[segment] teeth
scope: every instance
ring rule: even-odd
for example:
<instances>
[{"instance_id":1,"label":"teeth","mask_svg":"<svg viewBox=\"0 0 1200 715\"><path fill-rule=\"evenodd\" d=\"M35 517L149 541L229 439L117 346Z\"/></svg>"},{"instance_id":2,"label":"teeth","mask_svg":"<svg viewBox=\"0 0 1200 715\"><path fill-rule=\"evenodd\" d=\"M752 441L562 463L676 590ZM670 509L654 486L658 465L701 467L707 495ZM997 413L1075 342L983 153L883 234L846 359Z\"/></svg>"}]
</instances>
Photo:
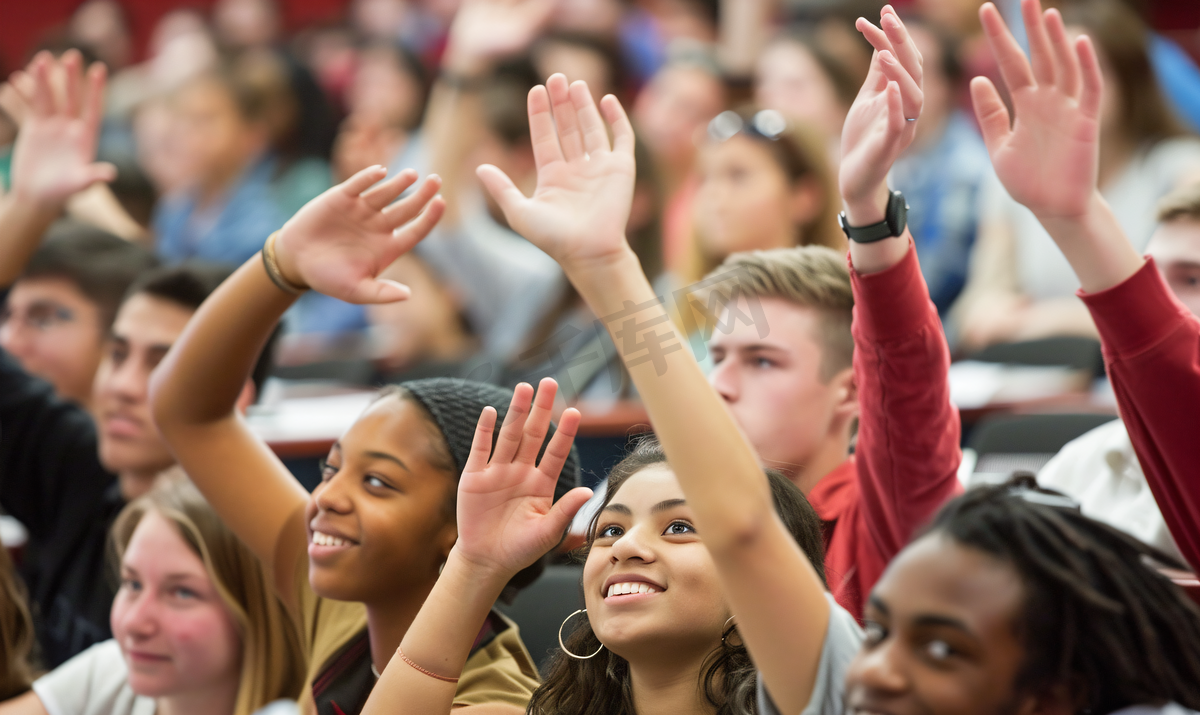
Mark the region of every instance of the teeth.
<instances>
[{"instance_id":1,"label":"teeth","mask_svg":"<svg viewBox=\"0 0 1200 715\"><path fill-rule=\"evenodd\" d=\"M656 587L643 582L623 582L610 585L606 597L619 595L654 593L661 591Z\"/></svg>"},{"instance_id":2,"label":"teeth","mask_svg":"<svg viewBox=\"0 0 1200 715\"><path fill-rule=\"evenodd\" d=\"M338 537L318 531L314 531L312 537L312 543L324 546L343 546L349 544L349 542Z\"/></svg>"}]
</instances>

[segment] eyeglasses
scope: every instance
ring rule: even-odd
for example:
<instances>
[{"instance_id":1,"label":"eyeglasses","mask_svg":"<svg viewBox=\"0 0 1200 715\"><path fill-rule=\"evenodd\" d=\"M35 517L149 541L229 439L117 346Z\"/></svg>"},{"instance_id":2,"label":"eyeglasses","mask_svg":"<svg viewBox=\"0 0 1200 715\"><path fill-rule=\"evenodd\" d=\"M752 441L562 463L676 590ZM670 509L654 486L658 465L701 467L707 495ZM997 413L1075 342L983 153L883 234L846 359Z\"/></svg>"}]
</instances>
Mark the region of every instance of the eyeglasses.
<instances>
[{"instance_id":1,"label":"eyeglasses","mask_svg":"<svg viewBox=\"0 0 1200 715\"><path fill-rule=\"evenodd\" d=\"M723 142L740 133L773 141L777 140L787 128L787 120L778 110L765 109L757 112L747 121L735 111L724 111L712 119L708 126L707 132L712 141Z\"/></svg>"},{"instance_id":2,"label":"eyeglasses","mask_svg":"<svg viewBox=\"0 0 1200 715\"><path fill-rule=\"evenodd\" d=\"M29 328L44 332L75 321L75 313L67 307L52 303L34 303L25 311L19 314L6 307L0 315L0 325L6 325L13 321L17 321Z\"/></svg>"}]
</instances>

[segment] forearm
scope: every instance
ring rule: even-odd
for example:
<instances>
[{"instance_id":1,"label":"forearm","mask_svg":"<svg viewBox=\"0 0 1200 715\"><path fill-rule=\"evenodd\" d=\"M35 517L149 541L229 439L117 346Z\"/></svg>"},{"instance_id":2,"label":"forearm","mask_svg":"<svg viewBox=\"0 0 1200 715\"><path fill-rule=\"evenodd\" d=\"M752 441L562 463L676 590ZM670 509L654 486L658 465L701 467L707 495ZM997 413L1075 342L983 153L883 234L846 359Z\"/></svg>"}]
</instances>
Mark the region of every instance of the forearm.
<instances>
[{"instance_id":1,"label":"forearm","mask_svg":"<svg viewBox=\"0 0 1200 715\"><path fill-rule=\"evenodd\" d=\"M462 672L481 627L511 574L501 574L478 568L462 557L457 550L452 550L434 587L404 637L399 649L383 671L362 712L366 715L400 712L430 715L450 712L456 690L455 683L433 677L405 661L401 654L421 668L442 677L456 679Z\"/></svg>"},{"instance_id":2,"label":"forearm","mask_svg":"<svg viewBox=\"0 0 1200 715\"><path fill-rule=\"evenodd\" d=\"M749 78L754 74L755 62L767 40L770 3L766 0L720 0L721 20L719 31L719 57L723 70L730 76L740 78Z\"/></svg>"},{"instance_id":3,"label":"forearm","mask_svg":"<svg viewBox=\"0 0 1200 715\"><path fill-rule=\"evenodd\" d=\"M1018 341L1031 340L1054 336L1077 336L1099 338L1095 325L1085 305L1073 296L1046 300L1031 304L1024 312L1024 318L1019 328L1012 336L1012 340Z\"/></svg>"},{"instance_id":4,"label":"forearm","mask_svg":"<svg viewBox=\"0 0 1200 715\"><path fill-rule=\"evenodd\" d=\"M140 241L146 238L146 230L125 211L107 184L99 183L71 197L67 204L67 210L70 215L79 220L105 230L127 240Z\"/></svg>"},{"instance_id":5,"label":"forearm","mask_svg":"<svg viewBox=\"0 0 1200 715\"><path fill-rule=\"evenodd\" d=\"M265 271L261 256L256 253L204 302L167 356L154 381L153 400L156 421L166 434L176 425L202 424L233 416L236 401L271 331L296 297L282 291L272 283Z\"/></svg>"},{"instance_id":6,"label":"forearm","mask_svg":"<svg viewBox=\"0 0 1200 715\"><path fill-rule=\"evenodd\" d=\"M428 144L431 170L442 178L442 195L446 201L446 210L442 220L443 227L457 225L460 221L461 193L467 180L464 174L468 156L478 143L482 128L479 118L483 108L477 92L467 88L453 86L442 76L435 82L423 125L423 133ZM443 69L461 80L478 77L477 70L461 68L456 71L449 66Z\"/></svg>"},{"instance_id":7,"label":"forearm","mask_svg":"<svg viewBox=\"0 0 1200 715\"><path fill-rule=\"evenodd\" d=\"M38 246L45 232L61 212L61 207L46 204L24 197L18 189L0 197L0 286L9 286L20 276Z\"/></svg>"},{"instance_id":8,"label":"forearm","mask_svg":"<svg viewBox=\"0 0 1200 715\"><path fill-rule=\"evenodd\" d=\"M1043 226L1055 241L1076 274L1084 291L1093 293L1113 287L1125 281L1142 267L1144 260L1132 246L1108 205L1099 192L1095 190L1086 212L1081 216L1068 218L1038 217Z\"/></svg>"}]
</instances>

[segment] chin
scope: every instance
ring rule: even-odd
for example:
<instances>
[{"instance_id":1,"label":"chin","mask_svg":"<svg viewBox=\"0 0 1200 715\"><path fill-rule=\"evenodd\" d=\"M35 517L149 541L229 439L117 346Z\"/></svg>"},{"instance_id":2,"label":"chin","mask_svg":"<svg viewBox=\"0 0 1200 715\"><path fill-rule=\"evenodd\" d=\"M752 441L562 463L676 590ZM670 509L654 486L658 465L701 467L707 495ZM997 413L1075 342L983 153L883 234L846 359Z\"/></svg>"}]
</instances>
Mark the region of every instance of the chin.
<instances>
[{"instance_id":1,"label":"chin","mask_svg":"<svg viewBox=\"0 0 1200 715\"><path fill-rule=\"evenodd\" d=\"M146 673L139 673L130 669L128 680L131 690L139 696L153 698L168 696L180 689L174 672L153 675Z\"/></svg>"}]
</instances>

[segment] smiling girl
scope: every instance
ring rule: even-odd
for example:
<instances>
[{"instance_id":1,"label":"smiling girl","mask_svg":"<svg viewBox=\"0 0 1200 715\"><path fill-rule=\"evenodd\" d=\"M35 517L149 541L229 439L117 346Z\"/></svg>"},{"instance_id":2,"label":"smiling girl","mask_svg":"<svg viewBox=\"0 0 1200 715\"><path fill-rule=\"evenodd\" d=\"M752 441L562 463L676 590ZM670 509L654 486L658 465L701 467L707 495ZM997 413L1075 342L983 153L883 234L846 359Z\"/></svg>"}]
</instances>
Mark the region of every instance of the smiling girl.
<instances>
[{"instance_id":1,"label":"smiling girl","mask_svg":"<svg viewBox=\"0 0 1200 715\"><path fill-rule=\"evenodd\" d=\"M11 715L248 715L278 698L293 698L301 686L304 671L297 632L279 600L270 590L266 572L256 558L222 524L195 488L183 478L165 478L148 494L127 505L113 526L112 541L119 560L120 586L110 614L114 638L94 646L33 683L33 692L0 705L0 713Z\"/></svg>"},{"instance_id":2,"label":"smiling girl","mask_svg":"<svg viewBox=\"0 0 1200 715\"><path fill-rule=\"evenodd\" d=\"M234 410L237 390L274 325L307 287L353 303L385 303L407 298L408 288L375 277L428 233L444 211L437 177L431 177L404 200L395 201L417 178L409 170L379 184L387 170L372 166L312 201L267 241L263 254L246 263L203 304L158 371L151 393L157 424L171 449L221 517L270 570L275 589L302 625L302 648L309 665L301 708L324 715L352 715L359 711L429 593L458 536L454 508L457 481L465 463L475 422L484 406L505 410L511 392L471 381L442 379L413 381L381 394L333 445L324 464L321 482L310 496ZM474 626L470 639L470 660L454 693L454 705L470 712L522 712L537 681L536 669L511 622L489 609L486 617ZM578 470L575 458L564 459L558 496L576 484ZM509 594L538 575L540 562L511 580Z\"/></svg>"}]
</instances>

